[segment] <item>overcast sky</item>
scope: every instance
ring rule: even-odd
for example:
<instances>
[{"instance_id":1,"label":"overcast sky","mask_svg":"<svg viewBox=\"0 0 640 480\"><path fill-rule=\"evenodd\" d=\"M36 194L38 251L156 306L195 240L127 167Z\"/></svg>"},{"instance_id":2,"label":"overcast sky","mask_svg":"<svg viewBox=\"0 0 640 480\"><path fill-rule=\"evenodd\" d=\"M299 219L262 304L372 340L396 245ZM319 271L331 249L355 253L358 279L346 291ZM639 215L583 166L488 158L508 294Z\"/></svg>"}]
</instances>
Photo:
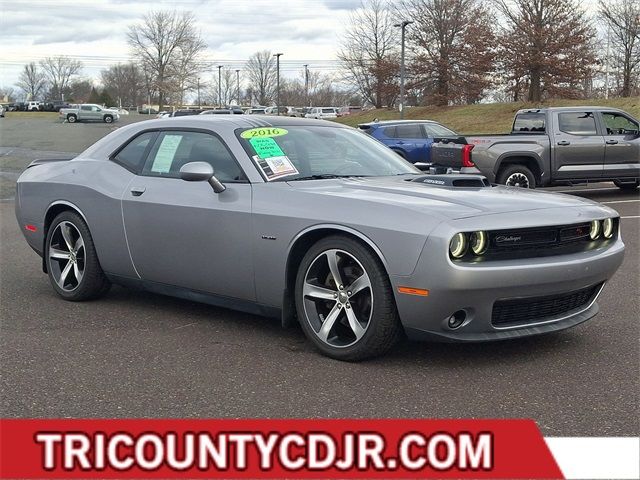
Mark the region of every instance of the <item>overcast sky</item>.
<instances>
[{"instance_id":1,"label":"overcast sky","mask_svg":"<svg viewBox=\"0 0 640 480\"><path fill-rule=\"evenodd\" d=\"M84 63L83 76L97 79L101 70L109 65L127 61L129 51L126 41L126 28L136 23L150 10L187 10L195 13L198 28L209 47L204 58L211 64L212 76L216 65L221 64L233 69L242 68L244 61L254 52L265 49L285 53L281 59L283 76L297 76L307 62L311 69L330 73L335 70L338 42L351 10L359 8L360 0L0 0L0 87L12 86L16 82L24 64L47 56L66 55L79 59ZM597 0L581 0L581 5L591 13L595 12Z\"/></svg>"},{"instance_id":2,"label":"overcast sky","mask_svg":"<svg viewBox=\"0 0 640 480\"><path fill-rule=\"evenodd\" d=\"M126 41L127 26L137 23L150 9L191 10L197 18L197 26L209 47L204 58L213 65L222 64L231 68L241 68L245 60L256 51L265 49L285 53L281 58L283 75L296 76L306 62L313 69L329 72L335 67L337 39L351 10L359 6L359 0L97 0L0 0L0 87L12 86L16 81L24 64L47 56L68 55L84 62L84 76L97 78L100 70L111 64L127 61L129 51Z\"/></svg>"}]
</instances>

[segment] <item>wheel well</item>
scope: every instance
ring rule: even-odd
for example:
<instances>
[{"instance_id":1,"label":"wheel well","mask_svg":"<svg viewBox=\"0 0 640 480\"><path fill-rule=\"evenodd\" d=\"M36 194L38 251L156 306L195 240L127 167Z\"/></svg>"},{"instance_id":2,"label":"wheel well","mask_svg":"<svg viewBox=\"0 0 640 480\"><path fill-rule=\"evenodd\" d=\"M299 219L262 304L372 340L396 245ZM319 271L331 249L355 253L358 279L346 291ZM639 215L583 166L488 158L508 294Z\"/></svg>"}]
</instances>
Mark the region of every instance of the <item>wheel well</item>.
<instances>
[{"instance_id":1,"label":"wheel well","mask_svg":"<svg viewBox=\"0 0 640 480\"><path fill-rule=\"evenodd\" d=\"M407 158L407 155L405 151L399 148L394 147L390 149L400 156L405 159Z\"/></svg>"},{"instance_id":2,"label":"wheel well","mask_svg":"<svg viewBox=\"0 0 640 480\"><path fill-rule=\"evenodd\" d=\"M348 237L360 243L370 250L372 254L379 258L382 261L379 254L365 241L356 235L347 231L334 228L320 228L306 233L296 240L291 248L287 259L285 275L285 289L283 299L283 304L282 323L284 327L289 326L295 322L296 314L295 299L294 295L296 278L299 266L306 252L317 242L323 238L333 235L340 235Z\"/></svg>"},{"instance_id":3,"label":"wheel well","mask_svg":"<svg viewBox=\"0 0 640 480\"><path fill-rule=\"evenodd\" d=\"M82 215L78 210L67 204L57 204L50 207L47 211L45 215L43 231L43 244L42 253L43 251L42 264L43 272L47 274L47 268L45 259L46 245L46 241L48 233L49 228L54 218L61 213L65 211L71 211L81 216Z\"/></svg>"},{"instance_id":4,"label":"wheel well","mask_svg":"<svg viewBox=\"0 0 640 480\"><path fill-rule=\"evenodd\" d=\"M533 174L538 185L541 183L541 171L538 163L535 158L525 156L521 157L514 156L516 157L509 157L502 160L499 167L498 176L506 166L515 164L523 165L530 169Z\"/></svg>"}]
</instances>

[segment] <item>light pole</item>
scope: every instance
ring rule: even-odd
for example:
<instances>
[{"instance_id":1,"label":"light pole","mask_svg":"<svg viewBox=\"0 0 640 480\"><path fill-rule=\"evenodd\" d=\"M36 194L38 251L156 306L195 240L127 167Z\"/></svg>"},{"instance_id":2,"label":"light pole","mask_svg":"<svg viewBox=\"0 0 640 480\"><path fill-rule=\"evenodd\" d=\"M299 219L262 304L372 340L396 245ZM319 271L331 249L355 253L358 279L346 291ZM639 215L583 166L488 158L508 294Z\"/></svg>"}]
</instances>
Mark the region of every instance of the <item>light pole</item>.
<instances>
[{"instance_id":1,"label":"light pole","mask_svg":"<svg viewBox=\"0 0 640 480\"><path fill-rule=\"evenodd\" d=\"M237 69L235 70L236 74L236 81L237 91L236 93L238 104L239 107L241 105L240 92L240 79L239 75L240 69Z\"/></svg>"},{"instance_id":2,"label":"light pole","mask_svg":"<svg viewBox=\"0 0 640 480\"><path fill-rule=\"evenodd\" d=\"M310 107L309 96L308 85L309 81L309 77L308 72L309 74L308 68L308 64L304 64L305 82L305 98L306 102Z\"/></svg>"},{"instance_id":3,"label":"light pole","mask_svg":"<svg viewBox=\"0 0 640 480\"><path fill-rule=\"evenodd\" d=\"M277 72L276 81L276 100L277 114L279 117L280 113L280 60L279 60L283 53L277 53L273 55L276 57L276 68Z\"/></svg>"},{"instance_id":4,"label":"light pole","mask_svg":"<svg viewBox=\"0 0 640 480\"><path fill-rule=\"evenodd\" d=\"M197 77L197 90L198 106L199 110L201 108L200 91L200 79L201 78Z\"/></svg>"},{"instance_id":5,"label":"light pole","mask_svg":"<svg viewBox=\"0 0 640 480\"><path fill-rule=\"evenodd\" d=\"M223 67L223 65L218 65L218 107L222 108L221 99L221 70Z\"/></svg>"},{"instance_id":6,"label":"light pole","mask_svg":"<svg viewBox=\"0 0 640 480\"><path fill-rule=\"evenodd\" d=\"M393 26L401 28L401 60L400 83L400 104L399 102L400 118L403 119L404 117L404 108L405 86L405 32L406 26L413 23L413 21L406 21L406 20Z\"/></svg>"}]
</instances>

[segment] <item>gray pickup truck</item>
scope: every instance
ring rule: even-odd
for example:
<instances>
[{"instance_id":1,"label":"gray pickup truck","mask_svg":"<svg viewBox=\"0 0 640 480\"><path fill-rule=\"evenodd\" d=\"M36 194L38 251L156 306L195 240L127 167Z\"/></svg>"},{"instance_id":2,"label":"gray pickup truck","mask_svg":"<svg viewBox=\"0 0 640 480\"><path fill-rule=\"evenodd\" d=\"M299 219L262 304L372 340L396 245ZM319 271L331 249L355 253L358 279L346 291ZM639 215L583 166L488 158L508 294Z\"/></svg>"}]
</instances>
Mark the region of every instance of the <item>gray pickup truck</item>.
<instances>
[{"instance_id":1,"label":"gray pickup truck","mask_svg":"<svg viewBox=\"0 0 640 480\"><path fill-rule=\"evenodd\" d=\"M437 139L432 148L431 157L434 165L467 173L483 174L493 183L529 188L562 184L572 184L596 181L612 181L619 187L625 189L638 189L640 174L640 122L625 111L604 107L559 107L521 110L516 113L511 133L500 135L483 135Z\"/></svg>"},{"instance_id":2,"label":"gray pickup truck","mask_svg":"<svg viewBox=\"0 0 640 480\"><path fill-rule=\"evenodd\" d=\"M108 123L118 120L120 116L118 111L116 110L105 108L95 104L81 104L77 105L74 105L69 108L63 108L59 110L59 119L73 123L80 121L98 121Z\"/></svg>"}]
</instances>

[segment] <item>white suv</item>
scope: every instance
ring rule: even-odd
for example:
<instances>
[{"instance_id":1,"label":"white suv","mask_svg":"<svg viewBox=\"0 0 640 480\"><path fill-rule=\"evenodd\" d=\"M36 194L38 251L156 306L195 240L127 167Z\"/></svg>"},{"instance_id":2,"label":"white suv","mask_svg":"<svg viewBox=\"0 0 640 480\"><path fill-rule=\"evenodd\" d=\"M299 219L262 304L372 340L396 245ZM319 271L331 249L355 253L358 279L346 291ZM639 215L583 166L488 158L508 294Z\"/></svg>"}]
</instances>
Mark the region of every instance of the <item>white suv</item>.
<instances>
[{"instance_id":1,"label":"white suv","mask_svg":"<svg viewBox=\"0 0 640 480\"><path fill-rule=\"evenodd\" d=\"M27 105L27 110L30 111L37 111L41 110L41 102L37 101L29 101Z\"/></svg>"},{"instance_id":2,"label":"white suv","mask_svg":"<svg viewBox=\"0 0 640 480\"><path fill-rule=\"evenodd\" d=\"M324 119L337 118L337 109L333 107L312 107L309 111L305 116L305 118Z\"/></svg>"}]
</instances>

